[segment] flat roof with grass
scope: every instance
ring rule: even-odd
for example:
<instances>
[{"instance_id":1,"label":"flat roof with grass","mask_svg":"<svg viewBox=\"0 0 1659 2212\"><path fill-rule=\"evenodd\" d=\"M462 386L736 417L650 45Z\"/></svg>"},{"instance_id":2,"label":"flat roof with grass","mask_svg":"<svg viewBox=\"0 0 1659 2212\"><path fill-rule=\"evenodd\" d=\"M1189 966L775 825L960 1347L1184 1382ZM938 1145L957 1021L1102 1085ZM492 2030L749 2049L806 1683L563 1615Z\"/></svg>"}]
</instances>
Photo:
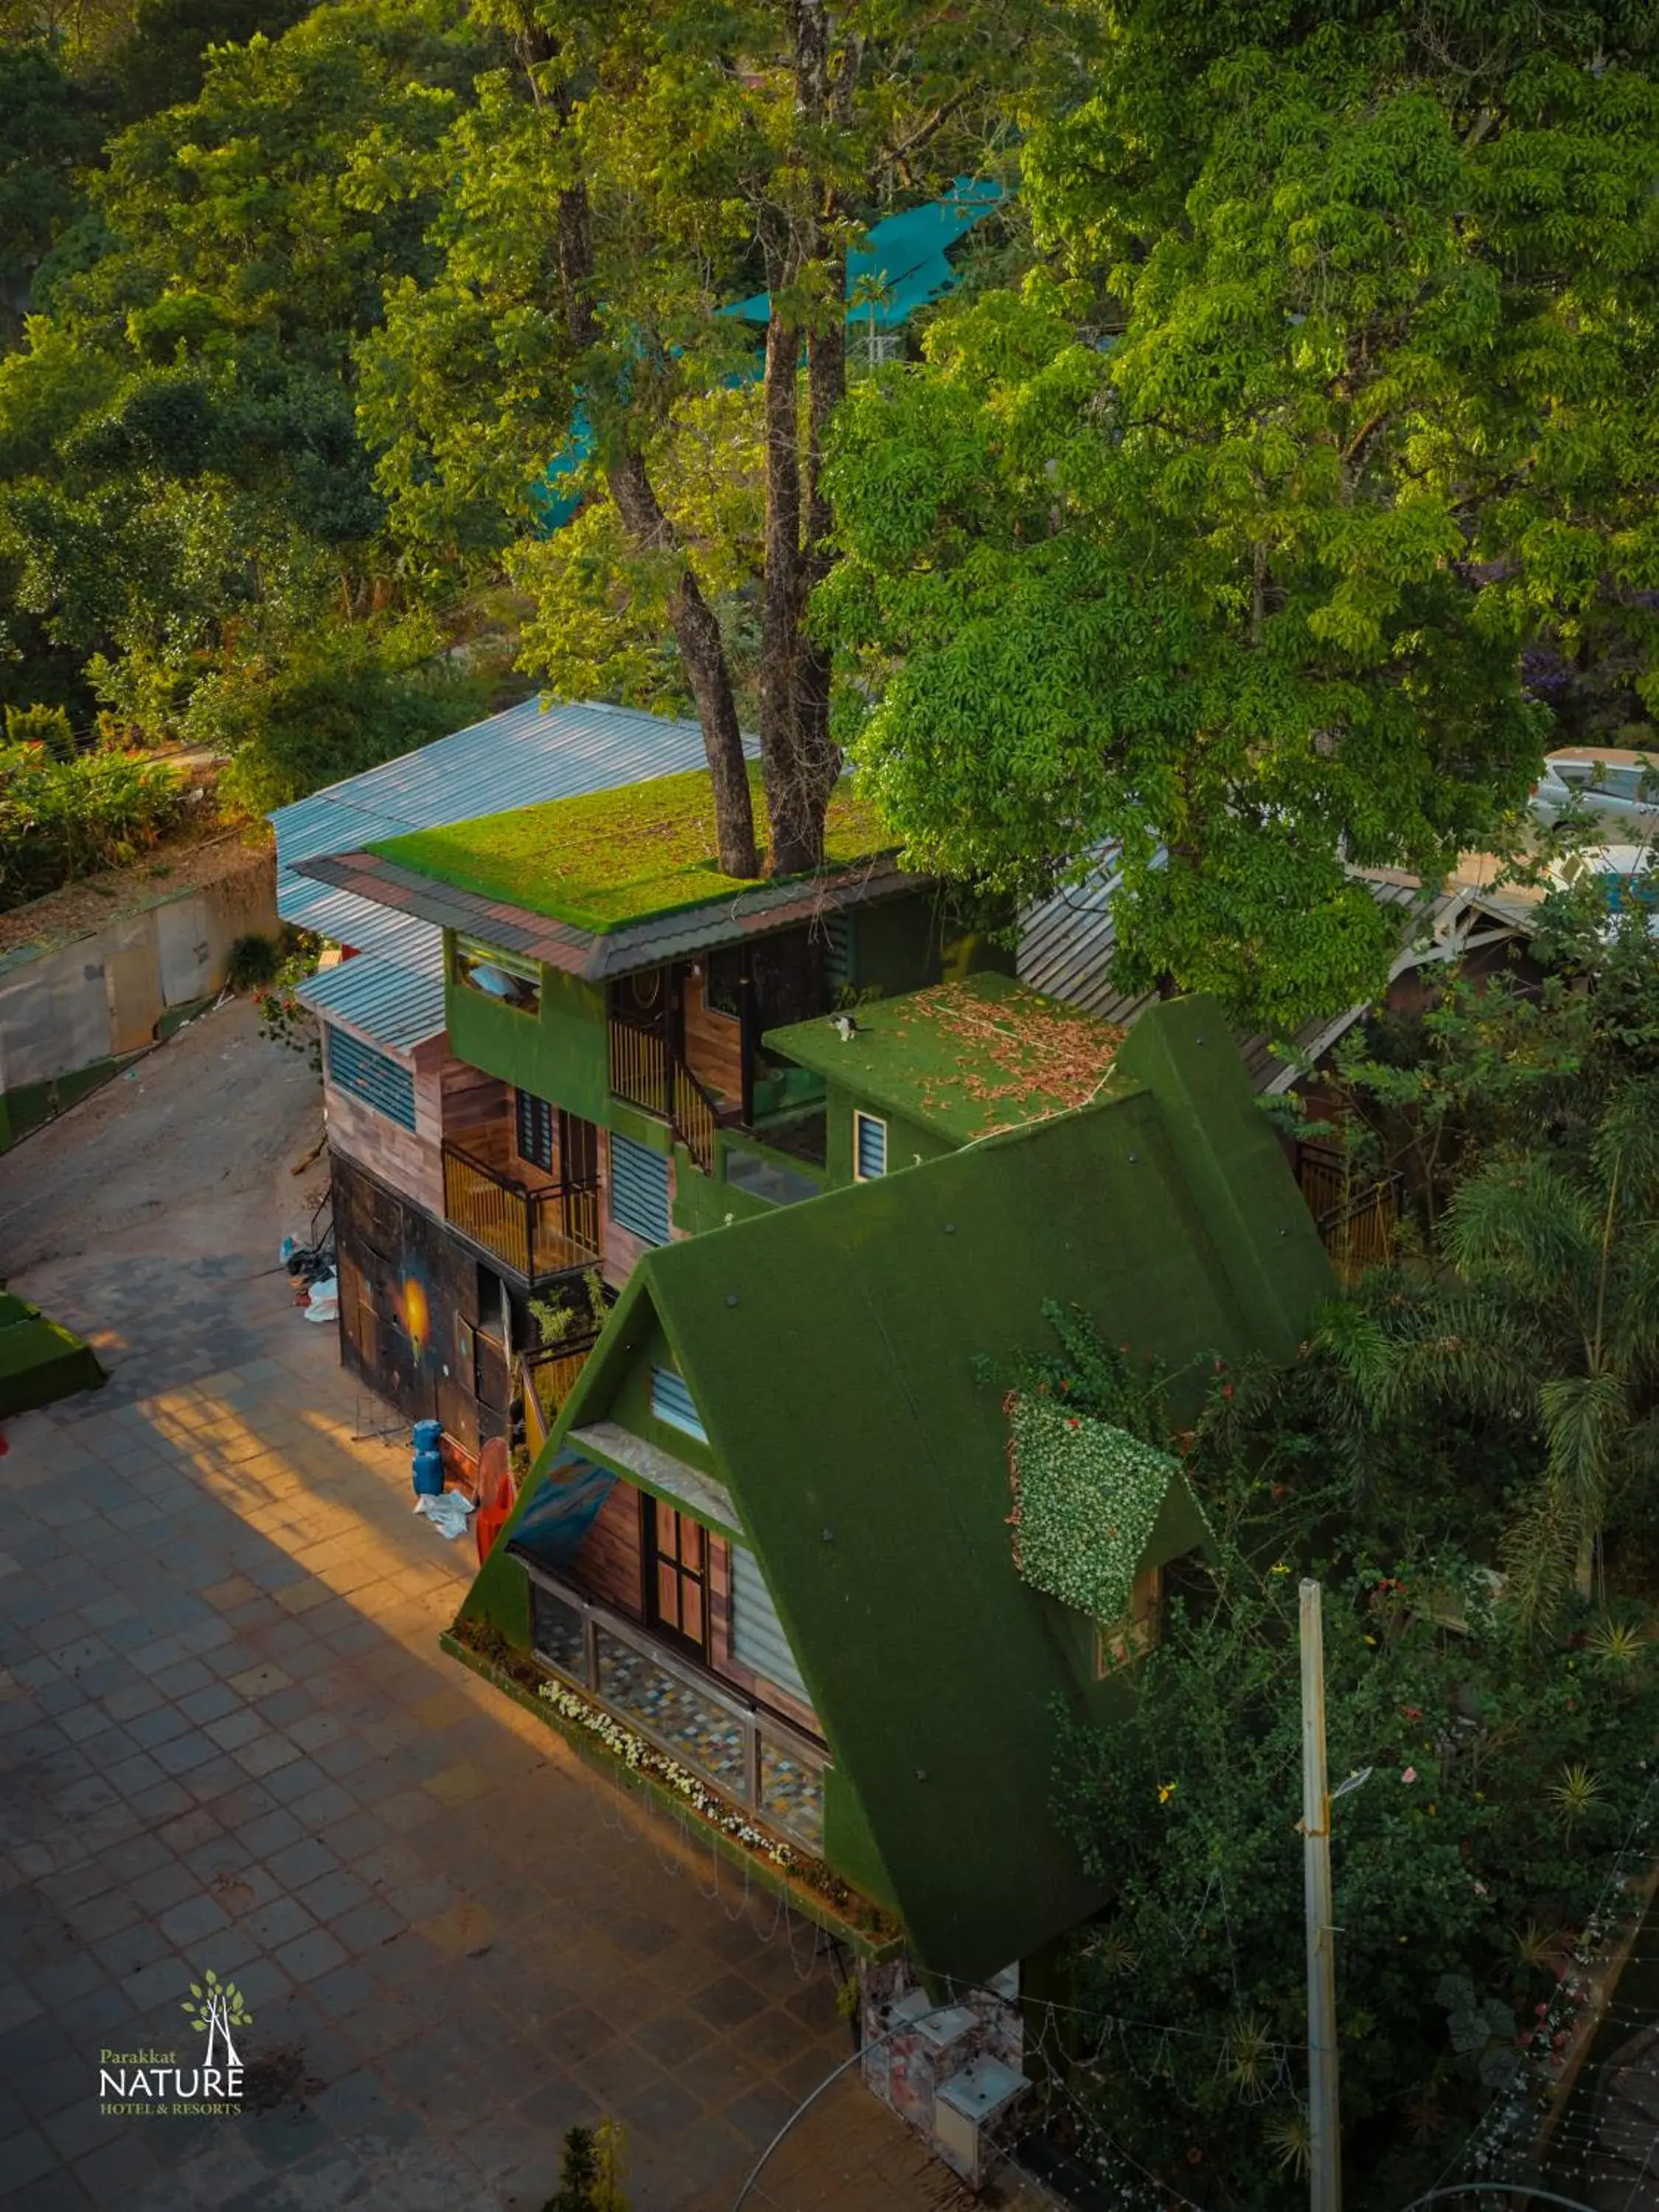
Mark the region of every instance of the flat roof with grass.
<instances>
[{"instance_id":1,"label":"flat roof with grass","mask_svg":"<svg viewBox=\"0 0 1659 2212\"><path fill-rule=\"evenodd\" d=\"M989 971L854 1009L850 1036L839 1025L850 1017L823 1017L767 1033L766 1046L844 1085L855 1097L963 1143L1087 1106L1100 1095L1126 1031L998 973Z\"/></svg>"},{"instance_id":2,"label":"flat roof with grass","mask_svg":"<svg viewBox=\"0 0 1659 2212\"><path fill-rule=\"evenodd\" d=\"M714 903L781 878L735 878L719 868L711 779L707 769L658 778L408 834L374 843L367 849L387 860L451 885L599 936L653 917ZM884 830L874 811L844 781L830 799L826 828L825 869L841 870L894 852L896 842ZM750 765L757 831L764 830L765 812L758 766Z\"/></svg>"}]
</instances>

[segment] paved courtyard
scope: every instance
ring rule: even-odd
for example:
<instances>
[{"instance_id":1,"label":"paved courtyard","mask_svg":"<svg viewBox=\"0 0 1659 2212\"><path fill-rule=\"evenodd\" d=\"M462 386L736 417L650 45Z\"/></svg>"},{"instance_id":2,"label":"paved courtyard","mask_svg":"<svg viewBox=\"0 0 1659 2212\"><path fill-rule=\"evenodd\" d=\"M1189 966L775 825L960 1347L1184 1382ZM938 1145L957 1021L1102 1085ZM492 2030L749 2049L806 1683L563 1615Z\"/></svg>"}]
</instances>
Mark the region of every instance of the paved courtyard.
<instances>
[{"instance_id":1,"label":"paved courtyard","mask_svg":"<svg viewBox=\"0 0 1659 2212\"><path fill-rule=\"evenodd\" d=\"M300 1063L257 1039L247 1009L226 1008L145 1062L143 1099L97 1101L0 1160L0 1241L15 1285L99 1341L110 1385L9 1426L0 1494L0 2205L151 2212L538 2211L555 2189L564 2130L608 2114L624 2126L634 2212L723 2212L772 2135L852 2047L815 1931L584 1768L550 1731L468 1676L435 1646L467 1579L471 1544L448 1545L410 1510L404 1434L338 1370L333 1334L295 1313L275 1246L307 1212L307 1182L289 1173L317 1138L315 1091ZM831 2089L766 2166L750 2205L893 2212L967 2202L902 2128L848 2079ZM198 2063L182 2002L210 1969L240 1985L252 2023L237 2032L251 2107L235 2118L118 2118L99 2111L99 2051L150 2046Z\"/></svg>"}]
</instances>

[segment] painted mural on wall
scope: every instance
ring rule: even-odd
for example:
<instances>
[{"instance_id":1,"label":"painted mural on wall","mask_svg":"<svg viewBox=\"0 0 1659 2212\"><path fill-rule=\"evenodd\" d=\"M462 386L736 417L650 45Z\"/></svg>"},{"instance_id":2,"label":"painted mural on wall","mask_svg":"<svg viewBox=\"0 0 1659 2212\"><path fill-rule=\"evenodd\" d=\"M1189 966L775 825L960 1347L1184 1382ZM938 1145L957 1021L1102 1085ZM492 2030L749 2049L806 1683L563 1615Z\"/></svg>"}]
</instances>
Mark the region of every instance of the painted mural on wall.
<instances>
[{"instance_id":1,"label":"painted mural on wall","mask_svg":"<svg viewBox=\"0 0 1659 2212\"><path fill-rule=\"evenodd\" d=\"M470 1452L489 1437L507 1434L509 1367L500 1346L501 1304L494 1282L482 1283L480 1264L439 1224L337 1153L333 1162L334 1200L340 1255L342 1357L347 1368L410 1419L435 1418Z\"/></svg>"}]
</instances>

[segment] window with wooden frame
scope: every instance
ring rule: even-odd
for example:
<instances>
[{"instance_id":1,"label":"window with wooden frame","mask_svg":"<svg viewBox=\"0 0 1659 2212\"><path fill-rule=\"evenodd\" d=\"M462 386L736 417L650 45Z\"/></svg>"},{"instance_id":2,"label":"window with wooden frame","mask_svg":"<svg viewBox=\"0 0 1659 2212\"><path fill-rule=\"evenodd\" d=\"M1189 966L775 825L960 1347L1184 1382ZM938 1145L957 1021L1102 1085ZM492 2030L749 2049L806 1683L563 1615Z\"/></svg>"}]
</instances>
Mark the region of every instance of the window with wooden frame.
<instances>
[{"instance_id":1,"label":"window with wooden frame","mask_svg":"<svg viewBox=\"0 0 1659 2212\"><path fill-rule=\"evenodd\" d=\"M853 1158L854 1179L859 1181L876 1179L887 1172L887 1125L884 1121L856 1109L853 1116Z\"/></svg>"},{"instance_id":2,"label":"window with wooden frame","mask_svg":"<svg viewBox=\"0 0 1659 2212\"><path fill-rule=\"evenodd\" d=\"M1160 1639L1164 1589L1162 1567L1152 1567L1134 1577L1127 1611L1117 1622L1095 1625L1093 1674L1097 1681L1133 1663L1156 1645Z\"/></svg>"},{"instance_id":3,"label":"window with wooden frame","mask_svg":"<svg viewBox=\"0 0 1659 2212\"><path fill-rule=\"evenodd\" d=\"M667 1638L702 1659L707 1656L709 1632L708 1579L709 1536L699 1522L647 1493L641 1492L647 1618L651 1626Z\"/></svg>"},{"instance_id":4,"label":"window with wooden frame","mask_svg":"<svg viewBox=\"0 0 1659 2212\"><path fill-rule=\"evenodd\" d=\"M554 1142L555 1109L547 1101L521 1090L515 1090L515 1144L520 1158L547 1173L552 1172L555 1156Z\"/></svg>"}]
</instances>

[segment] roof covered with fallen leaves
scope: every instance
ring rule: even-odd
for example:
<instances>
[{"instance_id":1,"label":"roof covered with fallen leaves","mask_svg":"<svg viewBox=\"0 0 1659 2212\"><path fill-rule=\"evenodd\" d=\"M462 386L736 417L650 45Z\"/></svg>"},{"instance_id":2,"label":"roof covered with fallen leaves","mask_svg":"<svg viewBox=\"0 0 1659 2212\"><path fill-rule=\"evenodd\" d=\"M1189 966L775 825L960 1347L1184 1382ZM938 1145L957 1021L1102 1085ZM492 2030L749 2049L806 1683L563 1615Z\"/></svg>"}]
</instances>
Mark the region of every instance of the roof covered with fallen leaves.
<instances>
[{"instance_id":1,"label":"roof covered with fallen leaves","mask_svg":"<svg viewBox=\"0 0 1659 2212\"><path fill-rule=\"evenodd\" d=\"M1126 1031L999 974L986 972L854 1010L850 1016L822 1018L767 1033L767 1046L839 1083L858 1097L961 1144L1087 1106L1100 1094Z\"/></svg>"}]
</instances>

